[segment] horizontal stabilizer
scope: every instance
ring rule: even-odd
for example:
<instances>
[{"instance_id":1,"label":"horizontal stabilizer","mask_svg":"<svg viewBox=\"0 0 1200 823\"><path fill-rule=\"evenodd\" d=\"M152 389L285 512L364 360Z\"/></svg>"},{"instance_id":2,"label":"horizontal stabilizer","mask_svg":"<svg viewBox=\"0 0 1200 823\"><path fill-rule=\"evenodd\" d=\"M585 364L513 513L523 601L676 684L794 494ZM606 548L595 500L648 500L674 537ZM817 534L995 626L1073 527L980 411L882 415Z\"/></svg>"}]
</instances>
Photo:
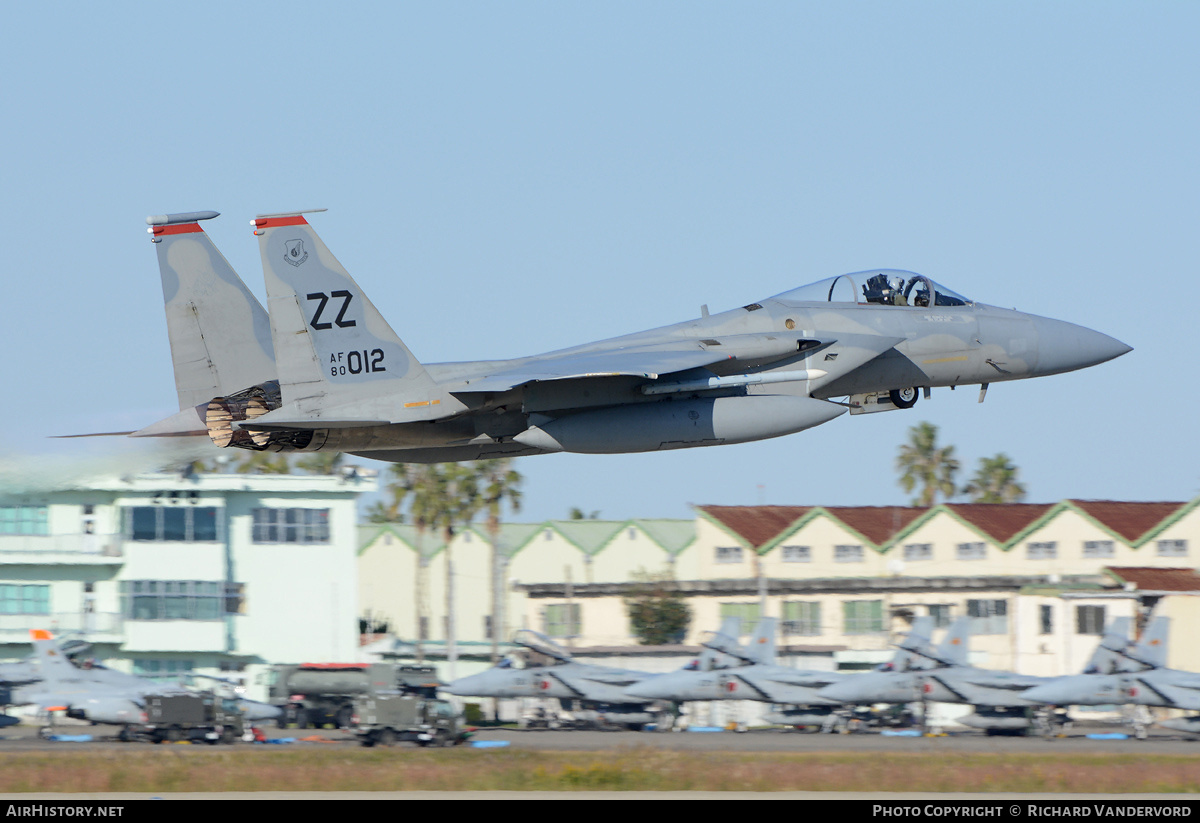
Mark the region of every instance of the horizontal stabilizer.
<instances>
[{"instance_id":1,"label":"horizontal stabilizer","mask_svg":"<svg viewBox=\"0 0 1200 823\"><path fill-rule=\"evenodd\" d=\"M205 423L204 411L207 404L196 407L184 409L172 416L130 434L134 437L180 437L199 436L208 437L209 432Z\"/></svg>"}]
</instances>

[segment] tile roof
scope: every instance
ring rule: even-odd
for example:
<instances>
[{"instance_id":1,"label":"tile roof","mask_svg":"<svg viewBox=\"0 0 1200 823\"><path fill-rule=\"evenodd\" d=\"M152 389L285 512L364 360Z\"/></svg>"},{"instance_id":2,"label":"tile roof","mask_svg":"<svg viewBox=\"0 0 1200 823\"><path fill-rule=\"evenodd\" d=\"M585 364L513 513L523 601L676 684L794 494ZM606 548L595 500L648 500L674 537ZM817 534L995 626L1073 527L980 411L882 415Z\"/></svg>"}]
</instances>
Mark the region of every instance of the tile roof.
<instances>
[{"instance_id":1,"label":"tile roof","mask_svg":"<svg viewBox=\"0 0 1200 823\"><path fill-rule=\"evenodd\" d=\"M771 541L789 526L814 508L810 506L725 506L708 505L695 507L744 540L755 550Z\"/></svg>"},{"instance_id":2,"label":"tile roof","mask_svg":"<svg viewBox=\"0 0 1200 823\"><path fill-rule=\"evenodd\" d=\"M877 545L883 545L913 521L927 512L926 508L891 506L879 507L825 507L827 512Z\"/></svg>"},{"instance_id":3,"label":"tile roof","mask_svg":"<svg viewBox=\"0 0 1200 823\"><path fill-rule=\"evenodd\" d=\"M1182 502L1128 502L1097 500L1069 500L1070 503L1130 543L1135 543L1144 535L1186 504Z\"/></svg>"},{"instance_id":4,"label":"tile roof","mask_svg":"<svg viewBox=\"0 0 1200 823\"><path fill-rule=\"evenodd\" d=\"M1005 545L1017 535L1052 509L1055 504L943 504L945 508L992 538L1000 545Z\"/></svg>"},{"instance_id":5,"label":"tile roof","mask_svg":"<svg viewBox=\"0 0 1200 823\"><path fill-rule=\"evenodd\" d=\"M1123 583L1132 583L1140 591L1178 591L1195 592L1200 591L1200 576L1195 569L1187 568L1118 567L1107 567L1106 571Z\"/></svg>"}]
</instances>

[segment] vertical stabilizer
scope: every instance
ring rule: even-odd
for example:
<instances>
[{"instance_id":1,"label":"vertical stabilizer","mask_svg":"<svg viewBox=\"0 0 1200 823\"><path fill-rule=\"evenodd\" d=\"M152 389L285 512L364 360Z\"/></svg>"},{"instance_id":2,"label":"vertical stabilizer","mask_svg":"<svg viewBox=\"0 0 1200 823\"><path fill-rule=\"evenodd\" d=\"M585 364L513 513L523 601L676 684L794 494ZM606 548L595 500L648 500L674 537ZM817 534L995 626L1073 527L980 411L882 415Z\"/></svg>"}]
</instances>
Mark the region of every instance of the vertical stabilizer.
<instances>
[{"instance_id":1,"label":"vertical stabilizer","mask_svg":"<svg viewBox=\"0 0 1200 823\"><path fill-rule=\"evenodd\" d=\"M1167 643L1170 625L1170 618L1164 617L1154 617L1146 627L1137 643L1131 649L1126 652L1126 657L1149 668L1165 668L1167 664Z\"/></svg>"},{"instance_id":2,"label":"vertical stabilizer","mask_svg":"<svg viewBox=\"0 0 1200 823\"><path fill-rule=\"evenodd\" d=\"M1120 662L1125 659L1122 654L1130 642L1131 619L1127 617L1117 617L1110 621L1097 647L1083 668L1084 674L1112 674L1121 669Z\"/></svg>"},{"instance_id":3,"label":"vertical stabilizer","mask_svg":"<svg viewBox=\"0 0 1200 823\"><path fill-rule=\"evenodd\" d=\"M936 652L936 656L943 665L952 666L969 666L970 617L959 617L951 625Z\"/></svg>"},{"instance_id":4,"label":"vertical stabilizer","mask_svg":"<svg viewBox=\"0 0 1200 823\"><path fill-rule=\"evenodd\" d=\"M264 309L198 223L219 215L212 211L150 216L147 220L158 257L177 391L181 410L204 404L214 397L231 394L275 378L275 371L269 319Z\"/></svg>"},{"instance_id":5,"label":"vertical stabilizer","mask_svg":"<svg viewBox=\"0 0 1200 823\"><path fill-rule=\"evenodd\" d=\"M284 405L318 418L330 407L358 403L360 412L377 417L394 407L412 412L387 418L428 419L439 401L433 395L434 382L343 266L336 259L300 213L258 216L253 222L259 240L268 298L268 307ZM386 395L391 402L377 402Z\"/></svg>"},{"instance_id":6,"label":"vertical stabilizer","mask_svg":"<svg viewBox=\"0 0 1200 823\"><path fill-rule=\"evenodd\" d=\"M762 665L773 665L776 661L776 618L770 617L762 617L756 626L747 649L747 657L754 663Z\"/></svg>"},{"instance_id":7,"label":"vertical stabilizer","mask_svg":"<svg viewBox=\"0 0 1200 823\"><path fill-rule=\"evenodd\" d=\"M700 671L710 671L716 668L721 668L730 665L731 657L727 654L704 645L700 656L696 662L696 669ZM722 622L718 635L734 638L738 636L740 629L740 617L726 617Z\"/></svg>"},{"instance_id":8,"label":"vertical stabilizer","mask_svg":"<svg viewBox=\"0 0 1200 823\"><path fill-rule=\"evenodd\" d=\"M49 631L39 630L31 630L31 637L34 647L34 656L42 678L43 686L47 689L57 689L79 680L78 671L62 652L57 641Z\"/></svg>"},{"instance_id":9,"label":"vertical stabilizer","mask_svg":"<svg viewBox=\"0 0 1200 823\"><path fill-rule=\"evenodd\" d=\"M928 615L915 617L909 632L897 645L897 650L891 662L890 670L903 671L930 668L933 664L933 651L932 642L933 618Z\"/></svg>"}]
</instances>

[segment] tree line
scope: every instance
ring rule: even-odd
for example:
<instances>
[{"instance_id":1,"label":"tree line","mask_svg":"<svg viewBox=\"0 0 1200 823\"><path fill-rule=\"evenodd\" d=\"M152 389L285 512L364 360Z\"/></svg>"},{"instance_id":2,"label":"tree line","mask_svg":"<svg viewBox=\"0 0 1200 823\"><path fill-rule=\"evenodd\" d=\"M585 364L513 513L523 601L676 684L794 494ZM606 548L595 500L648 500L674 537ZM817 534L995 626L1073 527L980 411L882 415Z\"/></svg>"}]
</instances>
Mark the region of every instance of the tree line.
<instances>
[{"instance_id":1,"label":"tree line","mask_svg":"<svg viewBox=\"0 0 1200 823\"><path fill-rule=\"evenodd\" d=\"M928 422L922 422L909 429L909 441L901 445L896 460L896 469L900 473L899 484L906 493L919 492L911 501L912 505L926 507L935 505L939 498L948 500L960 494L967 496L972 503L997 504L1019 502L1025 498L1025 486L1018 481L1019 471L1006 454L999 453L992 457L980 459L976 472L970 480L960 488L957 483L960 464L954 453L954 446L939 446L937 442L938 427Z\"/></svg>"}]
</instances>

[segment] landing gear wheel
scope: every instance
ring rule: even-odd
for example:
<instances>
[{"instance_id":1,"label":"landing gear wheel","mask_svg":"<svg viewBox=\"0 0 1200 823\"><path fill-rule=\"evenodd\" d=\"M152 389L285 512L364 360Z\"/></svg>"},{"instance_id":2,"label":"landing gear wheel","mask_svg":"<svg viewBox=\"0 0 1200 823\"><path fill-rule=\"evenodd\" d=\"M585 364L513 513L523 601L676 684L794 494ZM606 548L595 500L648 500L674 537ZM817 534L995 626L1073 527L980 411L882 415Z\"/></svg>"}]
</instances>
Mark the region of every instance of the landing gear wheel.
<instances>
[{"instance_id":1,"label":"landing gear wheel","mask_svg":"<svg viewBox=\"0 0 1200 823\"><path fill-rule=\"evenodd\" d=\"M915 386L903 389L889 391L889 398L894 406L901 409L907 409L912 408L916 404L919 397L919 391Z\"/></svg>"}]
</instances>

